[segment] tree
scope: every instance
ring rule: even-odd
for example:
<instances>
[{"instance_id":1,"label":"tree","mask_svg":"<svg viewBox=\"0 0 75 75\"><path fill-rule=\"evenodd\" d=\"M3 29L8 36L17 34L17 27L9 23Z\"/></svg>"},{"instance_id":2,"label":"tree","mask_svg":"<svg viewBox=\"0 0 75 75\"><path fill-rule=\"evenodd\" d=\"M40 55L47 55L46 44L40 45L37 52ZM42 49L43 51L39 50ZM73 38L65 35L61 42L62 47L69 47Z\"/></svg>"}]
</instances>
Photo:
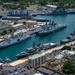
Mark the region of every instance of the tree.
<instances>
[{"instance_id":1,"label":"tree","mask_svg":"<svg viewBox=\"0 0 75 75\"><path fill-rule=\"evenodd\" d=\"M46 66L50 66L51 65L51 61L47 61L46 64Z\"/></svg>"},{"instance_id":2,"label":"tree","mask_svg":"<svg viewBox=\"0 0 75 75\"><path fill-rule=\"evenodd\" d=\"M1 35L3 35L7 34L7 30L5 30L1 32Z\"/></svg>"},{"instance_id":3,"label":"tree","mask_svg":"<svg viewBox=\"0 0 75 75\"><path fill-rule=\"evenodd\" d=\"M73 61L69 60L65 62L63 66L63 73L68 74L74 74L75 72L75 63Z\"/></svg>"},{"instance_id":4,"label":"tree","mask_svg":"<svg viewBox=\"0 0 75 75\"><path fill-rule=\"evenodd\" d=\"M47 1L45 0L40 0L38 4L42 6L45 6L47 3Z\"/></svg>"},{"instance_id":5,"label":"tree","mask_svg":"<svg viewBox=\"0 0 75 75\"><path fill-rule=\"evenodd\" d=\"M64 46L60 49L65 50L71 50L71 46Z\"/></svg>"},{"instance_id":6,"label":"tree","mask_svg":"<svg viewBox=\"0 0 75 75\"><path fill-rule=\"evenodd\" d=\"M20 0L19 4L20 2L20 5L21 8L26 8L28 4L29 1L27 0Z\"/></svg>"},{"instance_id":7,"label":"tree","mask_svg":"<svg viewBox=\"0 0 75 75\"><path fill-rule=\"evenodd\" d=\"M64 7L64 0L59 0L58 3L58 7L60 8Z\"/></svg>"}]
</instances>

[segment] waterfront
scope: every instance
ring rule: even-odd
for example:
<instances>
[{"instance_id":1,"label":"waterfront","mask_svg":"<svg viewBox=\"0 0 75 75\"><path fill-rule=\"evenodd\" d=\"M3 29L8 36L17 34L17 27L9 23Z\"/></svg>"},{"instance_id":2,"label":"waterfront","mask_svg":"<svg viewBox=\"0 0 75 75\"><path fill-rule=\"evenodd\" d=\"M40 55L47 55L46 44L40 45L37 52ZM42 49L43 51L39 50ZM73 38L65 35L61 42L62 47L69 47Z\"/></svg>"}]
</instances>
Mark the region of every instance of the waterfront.
<instances>
[{"instance_id":1,"label":"waterfront","mask_svg":"<svg viewBox=\"0 0 75 75\"><path fill-rule=\"evenodd\" d=\"M12 61L16 59L15 55L20 52L25 50L27 48L33 45L32 44L33 41L46 43L47 42L57 42L57 44L59 40L60 42L60 40L65 38L67 36L72 32L73 32L73 31L75 27L75 15L73 14L68 15L70 14L66 15L58 16L60 15L56 16L57 15L53 16L39 16L37 17L50 19L58 23L65 24L67 24L67 28L64 29L54 33L47 36L41 37L41 38L37 36L33 35L32 39L27 41L22 42L13 46L0 50L0 58L5 59L5 57L7 57L11 59Z\"/></svg>"}]
</instances>

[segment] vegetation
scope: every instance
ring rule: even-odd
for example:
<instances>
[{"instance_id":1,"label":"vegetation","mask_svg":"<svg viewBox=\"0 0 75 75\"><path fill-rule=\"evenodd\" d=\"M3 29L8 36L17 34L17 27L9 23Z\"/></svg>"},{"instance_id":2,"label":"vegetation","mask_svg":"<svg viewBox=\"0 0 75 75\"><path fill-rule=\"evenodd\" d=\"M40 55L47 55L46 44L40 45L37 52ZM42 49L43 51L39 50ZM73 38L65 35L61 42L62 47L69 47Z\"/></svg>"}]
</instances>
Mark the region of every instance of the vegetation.
<instances>
[{"instance_id":1,"label":"vegetation","mask_svg":"<svg viewBox=\"0 0 75 75\"><path fill-rule=\"evenodd\" d=\"M75 48L72 49L75 50Z\"/></svg>"},{"instance_id":2,"label":"vegetation","mask_svg":"<svg viewBox=\"0 0 75 75\"><path fill-rule=\"evenodd\" d=\"M20 2L19 3L21 8L26 8L28 5L29 1L27 0L20 0Z\"/></svg>"},{"instance_id":3,"label":"vegetation","mask_svg":"<svg viewBox=\"0 0 75 75\"><path fill-rule=\"evenodd\" d=\"M71 46L64 46L60 49L65 50L71 50Z\"/></svg>"},{"instance_id":4,"label":"vegetation","mask_svg":"<svg viewBox=\"0 0 75 75\"><path fill-rule=\"evenodd\" d=\"M44 6L48 3L47 2L46 0L40 0L38 3L39 5Z\"/></svg>"},{"instance_id":5,"label":"vegetation","mask_svg":"<svg viewBox=\"0 0 75 75\"><path fill-rule=\"evenodd\" d=\"M46 66L49 66L47 67L51 66L51 61L47 61L46 64Z\"/></svg>"},{"instance_id":6,"label":"vegetation","mask_svg":"<svg viewBox=\"0 0 75 75\"><path fill-rule=\"evenodd\" d=\"M0 3L2 6L4 2L14 2L14 5L10 6L12 5L9 5L9 8L13 8L18 7L25 8L29 6L30 5L34 4L43 5L50 4L54 4L61 8L63 7L64 8L75 8L75 0L0 0Z\"/></svg>"},{"instance_id":7,"label":"vegetation","mask_svg":"<svg viewBox=\"0 0 75 75\"><path fill-rule=\"evenodd\" d=\"M69 60L65 62L63 66L63 71L64 73L69 75L70 74L75 74L75 62L74 62L70 60Z\"/></svg>"},{"instance_id":8,"label":"vegetation","mask_svg":"<svg viewBox=\"0 0 75 75\"><path fill-rule=\"evenodd\" d=\"M1 32L1 35L3 35L7 34L7 30L5 30Z\"/></svg>"}]
</instances>

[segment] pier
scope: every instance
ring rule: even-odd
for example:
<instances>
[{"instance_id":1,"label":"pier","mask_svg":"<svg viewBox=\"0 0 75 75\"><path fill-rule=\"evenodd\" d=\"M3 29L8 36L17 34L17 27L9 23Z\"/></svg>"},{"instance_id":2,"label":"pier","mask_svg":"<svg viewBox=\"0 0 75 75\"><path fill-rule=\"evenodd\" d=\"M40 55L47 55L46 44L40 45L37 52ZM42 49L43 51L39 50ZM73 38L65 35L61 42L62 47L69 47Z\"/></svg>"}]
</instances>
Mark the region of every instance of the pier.
<instances>
[{"instance_id":1,"label":"pier","mask_svg":"<svg viewBox=\"0 0 75 75\"><path fill-rule=\"evenodd\" d=\"M75 43L75 41L71 41L73 42L66 43L66 44L55 47L44 52L46 54L52 53L52 52L56 50L60 50L64 45L69 46L74 45ZM24 63L28 61L28 58L22 58L24 59L17 60L8 64L11 66L16 66Z\"/></svg>"},{"instance_id":2,"label":"pier","mask_svg":"<svg viewBox=\"0 0 75 75\"><path fill-rule=\"evenodd\" d=\"M8 64L12 65L10 66L16 66L24 63L29 60L26 58L22 58L24 59L17 60Z\"/></svg>"}]
</instances>

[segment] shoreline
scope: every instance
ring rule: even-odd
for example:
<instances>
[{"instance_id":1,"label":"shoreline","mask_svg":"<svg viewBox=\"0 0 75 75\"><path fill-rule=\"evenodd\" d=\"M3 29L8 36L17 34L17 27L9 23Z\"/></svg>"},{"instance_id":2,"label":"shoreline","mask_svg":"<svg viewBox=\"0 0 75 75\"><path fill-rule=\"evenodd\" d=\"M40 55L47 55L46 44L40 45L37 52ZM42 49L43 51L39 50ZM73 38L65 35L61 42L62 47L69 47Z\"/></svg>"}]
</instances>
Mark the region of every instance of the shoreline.
<instances>
[{"instance_id":1,"label":"shoreline","mask_svg":"<svg viewBox=\"0 0 75 75\"><path fill-rule=\"evenodd\" d=\"M46 54L52 53L53 51L60 50L63 46L67 45L65 46L70 46L75 44L75 41L71 41L73 42L66 43L66 44L55 47L44 52ZM28 56L27 58L23 58L9 63L10 66L16 66L24 63L28 61ZM32 56L33 56L33 55L32 54Z\"/></svg>"}]
</instances>

